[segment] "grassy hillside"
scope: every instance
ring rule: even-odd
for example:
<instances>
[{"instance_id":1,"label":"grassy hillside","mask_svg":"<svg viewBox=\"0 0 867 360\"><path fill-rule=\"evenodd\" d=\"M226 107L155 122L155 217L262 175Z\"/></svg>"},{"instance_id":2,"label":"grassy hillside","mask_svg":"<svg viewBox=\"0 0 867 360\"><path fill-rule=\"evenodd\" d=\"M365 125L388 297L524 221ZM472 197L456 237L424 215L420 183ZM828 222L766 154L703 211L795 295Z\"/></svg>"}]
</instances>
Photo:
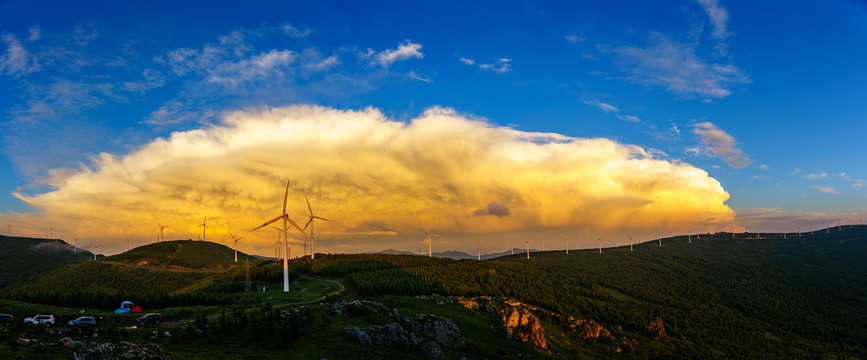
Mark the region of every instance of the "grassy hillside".
<instances>
[{"instance_id":1,"label":"grassy hillside","mask_svg":"<svg viewBox=\"0 0 867 360\"><path fill-rule=\"evenodd\" d=\"M155 243L142 246L123 253L107 257L106 261L154 267L205 269L224 268L236 265L234 258L234 250L227 246L211 242L187 240L178 240ZM246 254L238 251L238 258L242 263Z\"/></svg>"},{"instance_id":2,"label":"grassy hillside","mask_svg":"<svg viewBox=\"0 0 867 360\"><path fill-rule=\"evenodd\" d=\"M628 248L604 249L601 255L594 251L533 253L530 260L518 255L483 262L467 260L435 265L356 272L349 275L349 283L362 294L421 294L435 292L451 295L470 296L485 295L509 297L538 306L555 314L546 320L564 330L568 325L568 317L596 320L609 329L622 329L624 336L642 339L642 333L649 320L658 316L662 318L669 336L672 355L694 358L757 358L769 354L797 358L821 357L829 354L859 358L867 358L867 312L863 306L867 301L867 228L860 227L797 237L770 234L761 239L748 239L742 234L733 240L731 234L705 235L689 244L686 237L664 239L662 248L655 242L641 244L631 253ZM564 342L558 345L565 352L574 350ZM647 347L660 345L648 342Z\"/></svg>"},{"instance_id":3,"label":"grassy hillside","mask_svg":"<svg viewBox=\"0 0 867 360\"><path fill-rule=\"evenodd\" d=\"M55 240L4 236L0 235L0 290L16 282L38 275L46 273L67 265L81 262L92 258L93 254L88 251L76 250L69 244L61 240Z\"/></svg>"}]
</instances>

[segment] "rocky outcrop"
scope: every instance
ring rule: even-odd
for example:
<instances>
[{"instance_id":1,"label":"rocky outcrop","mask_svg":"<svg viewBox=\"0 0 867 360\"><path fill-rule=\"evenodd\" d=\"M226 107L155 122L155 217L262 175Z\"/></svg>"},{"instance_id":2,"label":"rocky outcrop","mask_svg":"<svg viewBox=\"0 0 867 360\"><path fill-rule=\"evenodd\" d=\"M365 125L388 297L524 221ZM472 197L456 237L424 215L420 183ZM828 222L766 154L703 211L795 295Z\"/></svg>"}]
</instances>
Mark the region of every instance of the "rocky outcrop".
<instances>
[{"instance_id":1,"label":"rocky outcrop","mask_svg":"<svg viewBox=\"0 0 867 360\"><path fill-rule=\"evenodd\" d=\"M490 312L495 312L496 310L494 306L490 297L467 298L461 297L457 297L456 302L468 309L475 310Z\"/></svg>"},{"instance_id":2,"label":"rocky outcrop","mask_svg":"<svg viewBox=\"0 0 867 360\"><path fill-rule=\"evenodd\" d=\"M392 346L405 346L419 349L424 353L434 359L444 359L445 357L442 347L455 349L465 346L465 341L453 320L430 314L418 314L412 317L402 316L396 308L390 308L378 302L357 300L350 302L337 302L332 305L332 311L341 316L351 317L355 315L372 312L390 317L394 322L383 325L370 326L363 329L357 328L344 328L345 333L356 337L360 343L367 345Z\"/></svg>"},{"instance_id":3,"label":"rocky outcrop","mask_svg":"<svg viewBox=\"0 0 867 360\"><path fill-rule=\"evenodd\" d=\"M611 333L601 325L592 320L578 319L570 324L570 330L577 333L580 338L587 339L593 339L606 342L610 342L613 339Z\"/></svg>"},{"instance_id":4,"label":"rocky outcrop","mask_svg":"<svg viewBox=\"0 0 867 360\"><path fill-rule=\"evenodd\" d=\"M503 312L503 328L509 338L518 339L525 342L529 342L535 346L542 349L547 349L547 344L544 335L544 331L539 320L528 310L522 307L507 308Z\"/></svg>"},{"instance_id":5,"label":"rocky outcrop","mask_svg":"<svg viewBox=\"0 0 867 360\"><path fill-rule=\"evenodd\" d=\"M654 339L660 341L664 340L667 337L662 318L660 317L656 317L646 326L645 330L648 335Z\"/></svg>"},{"instance_id":6,"label":"rocky outcrop","mask_svg":"<svg viewBox=\"0 0 867 360\"><path fill-rule=\"evenodd\" d=\"M76 360L118 359L143 360L169 360L173 358L171 354L162 349L158 344L136 344L125 341L117 343L105 343L83 348L73 352L72 358Z\"/></svg>"}]
</instances>

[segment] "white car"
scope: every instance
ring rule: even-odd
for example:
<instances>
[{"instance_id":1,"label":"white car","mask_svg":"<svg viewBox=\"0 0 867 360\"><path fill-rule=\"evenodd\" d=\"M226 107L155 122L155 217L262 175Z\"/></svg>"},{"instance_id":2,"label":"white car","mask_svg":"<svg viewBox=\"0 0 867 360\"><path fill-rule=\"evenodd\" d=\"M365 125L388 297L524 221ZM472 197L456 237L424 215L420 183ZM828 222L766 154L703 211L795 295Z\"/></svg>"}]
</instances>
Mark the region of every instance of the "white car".
<instances>
[{"instance_id":1,"label":"white car","mask_svg":"<svg viewBox=\"0 0 867 360\"><path fill-rule=\"evenodd\" d=\"M53 315L36 315L36 316L24 319L24 322L28 325L45 325L47 328L55 324L55 319Z\"/></svg>"}]
</instances>

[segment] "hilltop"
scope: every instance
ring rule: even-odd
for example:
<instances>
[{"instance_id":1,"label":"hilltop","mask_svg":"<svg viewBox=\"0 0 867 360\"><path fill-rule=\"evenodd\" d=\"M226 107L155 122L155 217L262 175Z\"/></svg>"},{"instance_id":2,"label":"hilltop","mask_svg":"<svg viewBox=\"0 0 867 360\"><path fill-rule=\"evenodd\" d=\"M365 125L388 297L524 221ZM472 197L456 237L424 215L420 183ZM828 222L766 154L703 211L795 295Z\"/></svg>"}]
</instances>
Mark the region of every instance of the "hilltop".
<instances>
[{"instance_id":1,"label":"hilltop","mask_svg":"<svg viewBox=\"0 0 867 360\"><path fill-rule=\"evenodd\" d=\"M0 236L0 290L18 281L50 272L64 266L93 259L93 253L85 250L75 248L71 245L59 239L44 239L21 237Z\"/></svg>"},{"instance_id":2,"label":"hilltop","mask_svg":"<svg viewBox=\"0 0 867 360\"><path fill-rule=\"evenodd\" d=\"M228 246L206 241L182 240L174 240L154 243L138 247L117 255L107 257L103 260L107 262L130 264L130 265L163 268L204 269L211 269L226 268L237 265L234 256L234 250ZM247 255L239 251L238 256L239 261L243 261Z\"/></svg>"}]
</instances>

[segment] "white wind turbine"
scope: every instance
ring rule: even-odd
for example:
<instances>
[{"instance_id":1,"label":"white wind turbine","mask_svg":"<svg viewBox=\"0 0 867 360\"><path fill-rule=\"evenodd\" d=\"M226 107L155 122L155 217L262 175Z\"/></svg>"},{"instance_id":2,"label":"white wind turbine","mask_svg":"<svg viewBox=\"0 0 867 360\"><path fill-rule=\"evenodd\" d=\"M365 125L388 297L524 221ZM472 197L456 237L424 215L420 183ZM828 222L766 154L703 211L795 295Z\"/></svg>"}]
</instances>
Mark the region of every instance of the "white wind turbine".
<instances>
[{"instance_id":1,"label":"white wind turbine","mask_svg":"<svg viewBox=\"0 0 867 360\"><path fill-rule=\"evenodd\" d=\"M229 234L231 238L232 238L234 242L233 244L234 250L234 255L235 261L237 264L237 245L238 241L242 240L244 238L236 238L230 231Z\"/></svg>"},{"instance_id":2,"label":"white wind turbine","mask_svg":"<svg viewBox=\"0 0 867 360\"><path fill-rule=\"evenodd\" d=\"M510 249L511 255L514 255L514 240L512 239L510 239Z\"/></svg>"},{"instance_id":3,"label":"white wind turbine","mask_svg":"<svg viewBox=\"0 0 867 360\"><path fill-rule=\"evenodd\" d=\"M283 245L284 243L283 252L283 274L284 292L289 292L288 267L288 242L287 229L290 224L298 230L303 235L307 238L310 238L299 225L289 218L286 212L286 205L288 197L288 192L291 179L287 183L286 189L284 195L282 214L276 217L253 229L253 231L268 225L282 219L283 221Z\"/></svg>"},{"instance_id":4,"label":"white wind turbine","mask_svg":"<svg viewBox=\"0 0 867 360\"><path fill-rule=\"evenodd\" d=\"M634 242L633 241L632 235L630 232L628 235L630 242L630 251L633 251L633 246Z\"/></svg>"},{"instance_id":5,"label":"white wind turbine","mask_svg":"<svg viewBox=\"0 0 867 360\"><path fill-rule=\"evenodd\" d=\"M700 240L700 227L697 227L697 240Z\"/></svg>"},{"instance_id":6,"label":"white wind turbine","mask_svg":"<svg viewBox=\"0 0 867 360\"><path fill-rule=\"evenodd\" d=\"M311 259L315 259L315 248L314 233L312 224L315 218L316 219L327 221L330 221L326 219L313 214L309 201L305 195L305 199L307 202L309 212L308 221L304 228L305 230L309 225L311 229L310 237L311 243Z\"/></svg>"},{"instance_id":7,"label":"white wind turbine","mask_svg":"<svg viewBox=\"0 0 867 360\"><path fill-rule=\"evenodd\" d=\"M599 237L601 238L598 238L598 244L599 254L603 253L602 252L602 245L603 237Z\"/></svg>"},{"instance_id":8,"label":"white wind turbine","mask_svg":"<svg viewBox=\"0 0 867 360\"><path fill-rule=\"evenodd\" d=\"M656 231L657 231L657 240L659 241L659 245L660 247L662 246L661 241L661 236L660 238L661 233L660 235L658 228Z\"/></svg>"},{"instance_id":9,"label":"white wind turbine","mask_svg":"<svg viewBox=\"0 0 867 360\"><path fill-rule=\"evenodd\" d=\"M688 243L691 244L691 233L688 229Z\"/></svg>"},{"instance_id":10,"label":"white wind turbine","mask_svg":"<svg viewBox=\"0 0 867 360\"><path fill-rule=\"evenodd\" d=\"M202 237L202 241L206 241L205 235L206 233L206 229L210 228L206 225L206 216L203 220L203 223L197 226L198 227L202 227L203 232Z\"/></svg>"},{"instance_id":11,"label":"white wind turbine","mask_svg":"<svg viewBox=\"0 0 867 360\"><path fill-rule=\"evenodd\" d=\"M169 226L164 226L159 223L158 224L158 225L160 228L158 236L158 241L161 242L164 240L164 228L168 227Z\"/></svg>"},{"instance_id":12,"label":"white wind turbine","mask_svg":"<svg viewBox=\"0 0 867 360\"><path fill-rule=\"evenodd\" d=\"M94 257L93 259L94 261L97 260L97 256L96 251L98 248L98 244L94 244L93 247L93 253Z\"/></svg>"},{"instance_id":13,"label":"white wind turbine","mask_svg":"<svg viewBox=\"0 0 867 360\"><path fill-rule=\"evenodd\" d=\"M474 241L477 243L478 253L477 260L481 261L480 260L480 244L481 242L477 239Z\"/></svg>"},{"instance_id":14,"label":"white wind turbine","mask_svg":"<svg viewBox=\"0 0 867 360\"><path fill-rule=\"evenodd\" d=\"M566 254L568 255L568 237L567 235L564 239L564 243L565 249Z\"/></svg>"},{"instance_id":15,"label":"white wind turbine","mask_svg":"<svg viewBox=\"0 0 867 360\"><path fill-rule=\"evenodd\" d=\"M528 261L530 259L529 244L529 240L525 237L526 249L527 253L527 257Z\"/></svg>"},{"instance_id":16,"label":"white wind turbine","mask_svg":"<svg viewBox=\"0 0 867 360\"><path fill-rule=\"evenodd\" d=\"M74 239L74 253L77 253L77 239Z\"/></svg>"},{"instance_id":17,"label":"white wind turbine","mask_svg":"<svg viewBox=\"0 0 867 360\"><path fill-rule=\"evenodd\" d=\"M542 236L541 241L541 251L544 252L545 250L544 242L544 238Z\"/></svg>"},{"instance_id":18,"label":"white wind turbine","mask_svg":"<svg viewBox=\"0 0 867 360\"><path fill-rule=\"evenodd\" d=\"M426 235L425 241L426 239L429 243L429 257L432 257L432 237L440 237L439 235L431 233L430 228L429 226L427 237Z\"/></svg>"}]
</instances>

